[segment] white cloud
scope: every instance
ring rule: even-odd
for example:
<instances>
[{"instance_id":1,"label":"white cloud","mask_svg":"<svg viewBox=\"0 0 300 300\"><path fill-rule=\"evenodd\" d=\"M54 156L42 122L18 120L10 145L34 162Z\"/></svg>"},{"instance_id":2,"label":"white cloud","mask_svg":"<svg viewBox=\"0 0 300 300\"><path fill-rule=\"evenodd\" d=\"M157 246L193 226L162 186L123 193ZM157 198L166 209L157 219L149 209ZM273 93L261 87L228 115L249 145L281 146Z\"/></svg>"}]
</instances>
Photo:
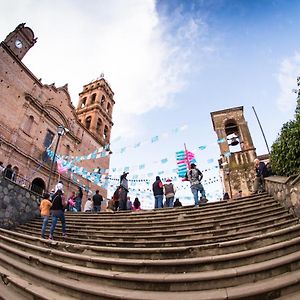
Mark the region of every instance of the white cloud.
<instances>
[{"instance_id":1,"label":"white cloud","mask_svg":"<svg viewBox=\"0 0 300 300\"><path fill-rule=\"evenodd\" d=\"M295 103L296 95L291 91L297 87L296 79L299 75L300 63L300 53L297 52L292 56L284 59L281 63L279 72L276 76L280 87L280 94L277 100L277 106L281 111L286 112L293 110L295 107Z\"/></svg>"},{"instance_id":2,"label":"white cloud","mask_svg":"<svg viewBox=\"0 0 300 300\"><path fill-rule=\"evenodd\" d=\"M68 83L72 101L76 104L83 85L96 78L103 72L115 93L114 121L115 121L114 135L136 131L137 127L134 117L157 108L172 106L173 96L187 85L184 76L190 68L189 59L193 46L197 41L197 36L204 25L191 18L187 19L180 18L180 11L174 20L159 18L157 13L154 0L75 1L68 0L62 1L56 0L52 1L14 0L0 3L0 26L2 35L8 33L20 23L25 21L38 37L38 42L24 58L24 62L38 78L43 77L43 83L50 83L55 82L57 87Z\"/></svg>"}]
</instances>

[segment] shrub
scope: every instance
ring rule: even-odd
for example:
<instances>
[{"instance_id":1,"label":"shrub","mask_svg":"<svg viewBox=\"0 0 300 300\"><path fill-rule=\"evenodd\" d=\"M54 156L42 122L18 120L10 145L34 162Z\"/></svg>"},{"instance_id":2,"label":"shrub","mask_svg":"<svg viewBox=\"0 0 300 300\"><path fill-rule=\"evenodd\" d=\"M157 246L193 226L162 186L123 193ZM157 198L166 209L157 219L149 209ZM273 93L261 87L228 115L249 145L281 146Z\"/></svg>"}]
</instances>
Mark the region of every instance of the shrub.
<instances>
[{"instance_id":1,"label":"shrub","mask_svg":"<svg viewBox=\"0 0 300 300\"><path fill-rule=\"evenodd\" d=\"M278 175L287 176L300 173L300 93L299 91L297 102L297 106L295 112L295 120L290 121L284 124L279 135L273 145L272 145L270 158L273 172Z\"/></svg>"}]
</instances>

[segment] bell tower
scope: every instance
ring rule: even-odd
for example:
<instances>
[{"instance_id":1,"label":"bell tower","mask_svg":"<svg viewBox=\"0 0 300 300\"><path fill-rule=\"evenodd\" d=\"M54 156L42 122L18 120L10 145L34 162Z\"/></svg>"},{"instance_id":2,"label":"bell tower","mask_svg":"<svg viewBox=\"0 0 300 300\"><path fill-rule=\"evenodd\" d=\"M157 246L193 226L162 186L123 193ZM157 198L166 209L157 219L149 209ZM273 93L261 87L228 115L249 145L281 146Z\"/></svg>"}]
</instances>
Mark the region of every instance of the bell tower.
<instances>
[{"instance_id":1,"label":"bell tower","mask_svg":"<svg viewBox=\"0 0 300 300\"><path fill-rule=\"evenodd\" d=\"M93 134L96 136L102 146L104 146L110 143L110 139L111 131L113 125L112 118L113 107L115 103L113 99L114 94L109 85L104 78L104 74L101 74L100 78L95 80L88 84L83 87L83 91L79 95L80 99L77 107L76 112L80 122Z\"/></svg>"},{"instance_id":2,"label":"bell tower","mask_svg":"<svg viewBox=\"0 0 300 300\"><path fill-rule=\"evenodd\" d=\"M21 23L23 24L18 25L14 31L12 32L5 38L4 43L17 57L21 60L32 46L36 43L37 39L38 38L34 38L34 34L32 30L28 27L25 27L25 23Z\"/></svg>"},{"instance_id":3,"label":"bell tower","mask_svg":"<svg viewBox=\"0 0 300 300\"><path fill-rule=\"evenodd\" d=\"M221 157L219 160L221 175L223 177L224 191L229 193L232 199L240 191L242 191L243 196L249 195L253 183L254 173L254 167L253 162L256 157L256 153L248 126L243 114L243 106L241 106L218 111L211 112L211 116L214 129L217 134Z\"/></svg>"}]
</instances>

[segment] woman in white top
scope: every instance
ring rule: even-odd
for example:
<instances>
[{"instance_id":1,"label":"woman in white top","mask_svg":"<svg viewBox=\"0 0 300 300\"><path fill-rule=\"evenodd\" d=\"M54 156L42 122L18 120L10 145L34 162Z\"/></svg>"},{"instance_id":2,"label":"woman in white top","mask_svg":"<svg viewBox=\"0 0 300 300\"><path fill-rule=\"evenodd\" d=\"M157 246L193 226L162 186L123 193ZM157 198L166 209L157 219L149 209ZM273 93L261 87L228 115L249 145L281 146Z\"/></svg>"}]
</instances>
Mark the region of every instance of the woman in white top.
<instances>
[{"instance_id":1,"label":"woman in white top","mask_svg":"<svg viewBox=\"0 0 300 300\"><path fill-rule=\"evenodd\" d=\"M88 198L85 204L84 208L84 212L92 212L93 210L93 203L91 199L92 198Z\"/></svg>"}]
</instances>

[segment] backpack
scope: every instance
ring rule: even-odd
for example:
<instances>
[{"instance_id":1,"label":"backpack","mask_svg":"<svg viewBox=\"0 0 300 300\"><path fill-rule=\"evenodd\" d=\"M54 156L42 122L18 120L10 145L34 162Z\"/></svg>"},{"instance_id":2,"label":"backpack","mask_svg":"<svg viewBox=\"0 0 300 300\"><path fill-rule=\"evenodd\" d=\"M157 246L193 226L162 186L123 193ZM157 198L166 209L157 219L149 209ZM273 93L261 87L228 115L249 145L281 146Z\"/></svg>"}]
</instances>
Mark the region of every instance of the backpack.
<instances>
[{"instance_id":1,"label":"backpack","mask_svg":"<svg viewBox=\"0 0 300 300\"><path fill-rule=\"evenodd\" d=\"M203 175L199 169L198 168L194 169L197 170L197 177L199 178L196 178L200 181L203 179L201 178ZM189 175L192 176L192 169L189 170ZM188 179L188 173L186 173L185 178L187 181Z\"/></svg>"},{"instance_id":2,"label":"backpack","mask_svg":"<svg viewBox=\"0 0 300 300\"><path fill-rule=\"evenodd\" d=\"M268 162L265 167L265 173L264 177L268 177L273 175L272 168L271 169L271 164Z\"/></svg>"}]
</instances>

